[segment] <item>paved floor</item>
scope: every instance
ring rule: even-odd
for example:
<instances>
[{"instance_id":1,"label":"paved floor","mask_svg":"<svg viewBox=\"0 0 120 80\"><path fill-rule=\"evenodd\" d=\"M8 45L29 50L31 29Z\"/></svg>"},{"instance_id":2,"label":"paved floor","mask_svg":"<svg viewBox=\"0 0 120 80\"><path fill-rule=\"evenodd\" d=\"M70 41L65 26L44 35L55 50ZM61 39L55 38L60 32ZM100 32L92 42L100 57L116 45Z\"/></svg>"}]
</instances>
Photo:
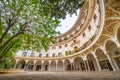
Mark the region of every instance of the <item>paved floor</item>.
<instances>
[{"instance_id":1,"label":"paved floor","mask_svg":"<svg viewBox=\"0 0 120 80\"><path fill-rule=\"evenodd\" d=\"M96 72L89 71L91 72L22 72L18 74L16 73L17 74L12 73L14 74L0 74L0 80L120 80L120 71L115 72L111 71L98 72L94 71Z\"/></svg>"}]
</instances>

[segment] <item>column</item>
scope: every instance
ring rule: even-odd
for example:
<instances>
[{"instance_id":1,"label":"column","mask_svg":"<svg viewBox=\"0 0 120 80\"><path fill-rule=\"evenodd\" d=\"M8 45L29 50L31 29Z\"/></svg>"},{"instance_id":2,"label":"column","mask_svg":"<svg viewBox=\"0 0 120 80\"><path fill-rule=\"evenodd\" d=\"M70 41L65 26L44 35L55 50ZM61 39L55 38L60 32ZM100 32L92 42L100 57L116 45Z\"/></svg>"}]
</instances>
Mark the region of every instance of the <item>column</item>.
<instances>
[{"instance_id":1,"label":"column","mask_svg":"<svg viewBox=\"0 0 120 80\"><path fill-rule=\"evenodd\" d=\"M56 63L56 71L58 71L58 63Z\"/></svg>"},{"instance_id":2,"label":"column","mask_svg":"<svg viewBox=\"0 0 120 80\"><path fill-rule=\"evenodd\" d=\"M14 70L15 69L17 65L17 61L14 66Z\"/></svg>"},{"instance_id":3,"label":"column","mask_svg":"<svg viewBox=\"0 0 120 80\"><path fill-rule=\"evenodd\" d=\"M27 68L27 63L25 63L24 70L25 72Z\"/></svg>"},{"instance_id":4,"label":"column","mask_svg":"<svg viewBox=\"0 0 120 80\"><path fill-rule=\"evenodd\" d=\"M74 62L71 62L71 72L72 70L75 71Z\"/></svg>"},{"instance_id":5,"label":"column","mask_svg":"<svg viewBox=\"0 0 120 80\"><path fill-rule=\"evenodd\" d=\"M75 70L75 66L73 61L72 65L74 72Z\"/></svg>"},{"instance_id":6,"label":"column","mask_svg":"<svg viewBox=\"0 0 120 80\"><path fill-rule=\"evenodd\" d=\"M33 69L33 71L36 71L36 60L34 60Z\"/></svg>"},{"instance_id":7,"label":"column","mask_svg":"<svg viewBox=\"0 0 120 80\"><path fill-rule=\"evenodd\" d=\"M51 71L51 61L49 61L49 71Z\"/></svg>"},{"instance_id":8,"label":"column","mask_svg":"<svg viewBox=\"0 0 120 80\"><path fill-rule=\"evenodd\" d=\"M33 71L36 71L36 66L34 62L33 67Z\"/></svg>"},{"instance_id":9,"label":"column","mask_svg":"<svg viewBox=\"0 0 120 80\"><path fill-rule=\"evenodd\" d=\"M16 60L15 64L13 69L15 69L19 60Z\"/></svg>"},{"instance_id":10,"label":"column","mask_svg":"<svg viewBox=\"0 0 120 80\"><path fill-rule=\"evenodd\" d=\"M51 71L51 63L49 63L49 71Z\"/></svg>"},{"instance_id":11,"label":"column","mask_svg":"<svg viewBox=\"0 0 120 80\"><path fill-rule=\"evenodd\" d=\"M58 69L58 60L56 60L56 72Z\"/></svg>"},{"instance_id":12,"label":"column","mask_svg":"<svg viewBox=\"0 0 120 80\"><path fill-rule=\"evenodd\" d=\"M109 54L106 54L107 57L113 69L113 71L116 71L116 69L112 60Z\"/></svg>"},{"instance_id":13,"label":"column","mask_svg":"<svg viewBox=\"0 0 120 80\"><path fill-rule=\"evenodd\" d=\"M65 63L63 63L63 71L65 71Z\"/></svg>"},{"instance_id":14,"label":"column","mask_svg":"<svg viewBox=\"0 0 120 80\"><path fill-rule=\"evenodd\" d=\"M65 60L61 60L63 61L63 71L65 71Z\"/></svg>"},{"instance_id":15,"label":"column","mask_svg":"<svg viewBox=\"0 0 120 80\"><path fill-rule=\"evenodd\" d=\"M81 60L79 66L79 71L82 71L81 66Z\"/></svg>"},{"instance_id":16,"label":"column","mask_svg":"<svg viewBox=\"0 0 120 80\"><path fill-rule=\"evenodd\" d=\"M44 61L40 61L42 62L41 71L43 71L44 65L43 66Z\"/></svg>"},{"instance_id":17,"label":"column","mask_svg":"<svg viewBox=\"0 0 120 80\"><path fill-rule=\"evenodd\" d=\"M74 70L75 70L74 65L74 58L72 58L70 59L71 71Z\"/></svg>"},{"instance_id":18,"label":"column","mask_svg":"<svg viewBox=\"0 0 120 80\"><path fill-rule=\"evenodd\" d=\"M88 69L89 72L90 70L90 68L88 60L86 60L87 65Z\"/></svg>"},{"instance_id":19,"label":"column","mask_svg":"<svg viewBox=\"0 0 120 80\"><path fill-rule=\"evenodd\" d=\"M27 67L27 65L28 61L27 60L24 67L24 71L26 71Z\"/></svg>"},{"instance_id":20,"label":"column","mask_svg":"<svg viewBox=\"0 0 120 80\"><path fill-rule=\"evenodd\" d=\"M85 60L83 60L85 68L85 71L88 71L87 65Z\"/></svg>"},{"instance_id":21,"label":"column","mask_svg":"<svg viewBox=\"0 0 120 80\"><path fill-rule=\"evenodd\" d=\"M98 57L95 58L98 68L98 70L101 71L101 67L99 62L97 58Z\"/></svg>"},{"instance_id":22,"label":"column","mask_svg":"<svg viewBox=\"0 0 120 80\"><path fill-rule=\"evenodd\" d=\"M71 72L73 69L73 62L70 63L71 67Z\"/></svg>"}]
</instances>

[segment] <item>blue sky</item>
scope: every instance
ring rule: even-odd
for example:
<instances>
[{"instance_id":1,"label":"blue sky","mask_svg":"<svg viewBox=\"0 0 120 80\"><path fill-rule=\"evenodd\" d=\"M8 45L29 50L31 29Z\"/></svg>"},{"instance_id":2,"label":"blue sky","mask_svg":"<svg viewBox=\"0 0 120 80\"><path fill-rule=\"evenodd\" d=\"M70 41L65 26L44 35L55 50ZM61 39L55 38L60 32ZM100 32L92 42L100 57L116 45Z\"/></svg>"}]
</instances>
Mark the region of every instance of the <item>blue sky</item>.
<instances>
[{"instance_id":1,"label":"blue sky","mask_svg":"<svg viewBox=\"0 0 120 80\"><path fill-rule=\"evenodd\" d=\"M62 20L64 19L61 19L60 25L62 25L55 30L62 32L60 33L64 33L70 29L74 24L77 18L79 10L78 12L77 10L77 16L74 14L70 17L69 13L67 16L66 14L66 19Z\"/></svg>"}]
</instances>

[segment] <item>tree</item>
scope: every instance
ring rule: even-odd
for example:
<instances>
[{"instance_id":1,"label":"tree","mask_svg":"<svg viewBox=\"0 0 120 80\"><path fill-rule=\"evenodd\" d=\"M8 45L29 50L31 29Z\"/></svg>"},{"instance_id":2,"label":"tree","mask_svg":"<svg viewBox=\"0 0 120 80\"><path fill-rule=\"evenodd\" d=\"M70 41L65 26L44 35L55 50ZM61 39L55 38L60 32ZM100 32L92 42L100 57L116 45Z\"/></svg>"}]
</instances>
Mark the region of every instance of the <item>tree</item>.
<instances>
[{"instance_id":1,"label":"tree","mask_svg":"<svg viewBox=\"0 0 120 80\"><path fill-rule=\"evenodd\" d=\"M8 68L6 69L10 68L13 68L15 63L14 56L14 54L12 52L10 53L11 52L7 53L8 54L4 57L2 59L0 62L0 68Z\"/></svg>"},{"instance_id":2,"label":"tree","mask_svg":"<svg viewBox=\"0 0 120 80\"><path fill-rule=\"evenodd\" d=\"M67 13L72 14L76 12L76 9L80 8L84 1L72 0L0 0L0 59L6 55L7 53L15 51L19 49L29 49L40 50L41 47L44 47L45 50L47 50L48 46L51 42L53 42L55 36L56 36L60 33L55 30L59 25L59 19L61 18L65 18L65 16Z\"/></svg>"}]
</instances>

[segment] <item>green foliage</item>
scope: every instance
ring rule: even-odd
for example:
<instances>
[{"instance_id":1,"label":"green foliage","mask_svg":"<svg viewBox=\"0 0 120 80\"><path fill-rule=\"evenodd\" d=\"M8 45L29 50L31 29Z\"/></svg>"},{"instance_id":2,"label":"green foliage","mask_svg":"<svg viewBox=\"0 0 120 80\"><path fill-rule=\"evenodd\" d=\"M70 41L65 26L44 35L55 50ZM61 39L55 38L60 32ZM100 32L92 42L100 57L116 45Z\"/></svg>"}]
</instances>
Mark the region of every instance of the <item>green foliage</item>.
<instances>
[{"instance_id":1,"label":"green foliage","mask_svg":"<svg viewBox=\"0 0 120 80\"><path fill-rule=\"evenodd\" d=\"M0 68L8 68L6 69L10 68L13 68L15 62L14 61L14 54L9 52L8 52L6 56L2 58L2 60L0 62Z\"/></svg>"},{"instance_id":2,"label":"green foliage","mask_svg":"<svg viewBox=\"0 0 120 80\"><path fill-rule=\"evenodd\" d=\"M46 15L51 15L49 16L59 19L63 18L61 19L65 19L67 13L68 14L73 15L71 14L76 13L77 14L76 10L80 8L84 3L84 0L41 0L40 4L41 3L42 4L42 8L40 9L42 12L46 12Z\"/></svg>"},{"instance_id":3,"label":"green foliage","mask_svg":"<svg viewBox=\"0 0 120 80\"><path fill-rule=\"evenodd\" d=\"M76 9L80 8L83 3L83 0L81 2L78 0L0 0L0 59L6 55L6 54L14 52L21 49L28 49L40 51L39 50L44 47L45 50L47 50L50 43L53 42L54 44L55 40L54 42L55 37L60 33L56 31L56 29L59 25L60 22L59 19L64 18L66 18L65 17L67 13L72 14L76 12Z\"/></svg>"}]
</instances>

